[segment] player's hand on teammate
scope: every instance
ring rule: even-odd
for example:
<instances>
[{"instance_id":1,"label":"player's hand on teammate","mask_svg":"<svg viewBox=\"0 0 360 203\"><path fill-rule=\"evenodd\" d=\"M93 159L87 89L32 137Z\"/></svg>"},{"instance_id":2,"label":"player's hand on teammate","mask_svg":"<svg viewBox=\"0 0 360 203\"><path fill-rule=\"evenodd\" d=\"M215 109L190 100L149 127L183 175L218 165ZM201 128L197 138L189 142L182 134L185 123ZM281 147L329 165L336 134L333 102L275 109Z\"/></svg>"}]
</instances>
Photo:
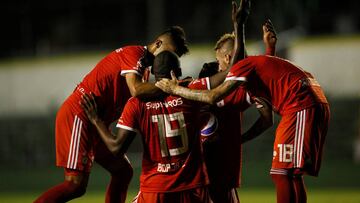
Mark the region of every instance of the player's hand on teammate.
<instances>
[{"instance_id":1,"label":"player's hand on teammate","mask_svg":"<svg viewBox=\"0 0 360 203\"><path fill-rule=\"evenodd\" d=\"M261 97L254 97L253 100L254 98L254 102L255 104L257 109L264 108L271 108L269 102L268 104L267 100Z\"/></svg>"},{"instance_id":2,"label":"player's hand on teammate","mask_svg":"<svg viewBox=\"0 0 360 203\"><path fill-rule=\"evenodd\" d=\"M99 120L99 118L97 114L97 106L94 95L93 93L90 93L90 95L86 94L82 95L82 100L80 101L79 102L82 108L85 112L87 116L91 123L95 125Z\"/></svg>"},{"instance_id":3,"label":"player's hand on teammate","mask_svg":"<svg viewBox=\"0 0 360 203\"><path fill-rule=\"evenodd\" d=\"M250 13L250 10L251 4L250 0L240 0L240 3L238 7L235 1L232 1L232 19L233 23L238 23L239 25L244 24L245 24L248 17Z\"/></svg>"},{"instance_id":4,"label":"player's hand on teammate","mask_svg":"<svg viewBox=\"0 0 360 203\"><path fill-rule=\"evenodd\" d=\"M267 19L263 25L262 27L263 31L263 40L266 47L267 48L274 48L276 44L277 40L277 36L276 31L270 19Z\"/></svg>"},{"instance_id":5,"label":"player's hand on teammate","mask_svg":"<svg viewBox=\"0 0 360 203\"><path fill-rule=\"evenodd\" d=\"M171 70L171 75L172 79L170 80L171 79L164 78L159 81L155 83L155 86L159 88L166 93L170 94L174 94L173 93L178 84L178 82L177 77L176 77L174 72L172 71Z\"/></svg>"},{"instance_id":6,"label":"player's hand on teammate","mask_svg":"<svg viewBox=\"0 0 360 203\"><path fill-rule=\"evenodd\" d=\"M272 126L273 118L273 113L271 105L269 101L268 101L264 98L259 97L255 97L254 100L256 107L261 114L263 118L264 119L270 123L271 123Z\"/></svg>"}]
</instances>

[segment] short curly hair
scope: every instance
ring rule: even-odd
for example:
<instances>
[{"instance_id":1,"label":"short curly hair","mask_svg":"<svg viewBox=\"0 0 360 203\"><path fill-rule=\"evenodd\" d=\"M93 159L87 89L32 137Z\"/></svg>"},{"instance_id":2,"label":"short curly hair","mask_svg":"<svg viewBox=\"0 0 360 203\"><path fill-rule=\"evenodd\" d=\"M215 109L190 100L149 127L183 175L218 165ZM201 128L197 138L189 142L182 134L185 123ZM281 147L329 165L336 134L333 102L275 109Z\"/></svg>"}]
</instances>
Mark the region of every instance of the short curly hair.
<instances>
[{"instance_id":1,"label":"short curly hair","mask_svg":"<svg viewBox=\"0 0 360 203\"><path fill-rule=\"evenodd\" d=\"M183 28L179 26L172 26L166 30L162 33L159 35L169 35L173 42L176 47L175 53L180 57L185 54L189 52L188 45L186 39L186 37L185 32Z\"/></svg>"}]
</instances>

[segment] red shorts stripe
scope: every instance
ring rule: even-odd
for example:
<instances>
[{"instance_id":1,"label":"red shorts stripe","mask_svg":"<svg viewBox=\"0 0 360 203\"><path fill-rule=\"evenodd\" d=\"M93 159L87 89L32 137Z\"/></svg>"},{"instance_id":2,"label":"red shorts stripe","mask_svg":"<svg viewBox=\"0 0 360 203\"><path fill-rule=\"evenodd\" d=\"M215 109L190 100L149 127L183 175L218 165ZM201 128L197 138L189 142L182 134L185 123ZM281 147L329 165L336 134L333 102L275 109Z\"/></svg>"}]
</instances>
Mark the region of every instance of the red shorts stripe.
<instances>
[{"instance_id":1,"label":"red shorts stripe","mask_svg":"<svg viewBox=\"0 0 360 203\"><path fill-rule=\"evenodd\" d=\"M305 128L306 114L306 110L301 110L303 111L297 112L296 125L294 143L294 151L293 162L295 167L300 167L301 165L302 154L303 150L304 134Z\"/></svg>"},{"instance_id":2,"label":"red shorts stripe","mask_svg":"<svg viewBox=\"0 0 360 203\"><path fill-rule=\"evenodd\" d=\"M82 126L82 122L80 118L76 115L74 121L73 125L72 134L69 151L68 158L67 168L74 169L76 169L78 160L79 150L80 145L80 141Z\"/></svg>"},{"instance_id":3,"label":"red shorts stripe","mask_svg":"<svg viewBox=\"0 0 360 203\"><path fill-rule=\"evenodd\" d=\"M96 142L99 138L95 136L96 132L91 126L86 119L85 113L80 110L78 106L78 102L81 98L76 94L72 94L64 103L57 112L55 129L56 131L56 164L57 166L75 170L89 172L94 160L94 152L93 147Z\"/></svg>"},{"instance_id":4,"label":"red shorts stripe","mask_svg":"<svg viewBox=\"0 0 360 203\"><path fill-rule=\"evenodd\" d=\"M323 147L327 132L330 115L329 105L321 103L309 108L300 111L283 115L281 120L277 128L275 138L273 156L272 169L300 169L305 173L310 175L317 176L320 168L322 156ZM272 171L277 173L279 171Z\"/></svg>"}]
</instances>

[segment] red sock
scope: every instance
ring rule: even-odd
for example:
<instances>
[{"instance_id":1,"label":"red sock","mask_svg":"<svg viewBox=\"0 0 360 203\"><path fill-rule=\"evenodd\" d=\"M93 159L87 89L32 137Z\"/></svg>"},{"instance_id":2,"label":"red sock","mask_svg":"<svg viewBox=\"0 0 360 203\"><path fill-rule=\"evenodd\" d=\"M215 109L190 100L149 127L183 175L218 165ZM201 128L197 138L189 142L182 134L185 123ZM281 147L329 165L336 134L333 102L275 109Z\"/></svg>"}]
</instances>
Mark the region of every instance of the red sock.
<instances>
[{"instance_id":1,"label":"red sock","mask_svg":"<svg viewBox=\"0 0 360 203\"><path fill-rule=\"evenodd\" d=\"M279 174L271 174L272 179L276 187L277 197L277 203L294 203L294 195L293 187L292 178L287 175Z\"/></svg>"},{"instance_id":2,"label":"red sock","mask_svg":"<svg viewBox=\"0 0 360 203\"><path fill-rule=\"evenodd\" d=\"M105 203L125 203L126 198L127 194L127 190L133 174L132 168L129 168L129 171L122 171L124 172L119 174L113 175L111 177L111 181L107 188L106 195Z\"/></svg>"},{"instance_id":3,"label":"red sock","mask_svg":"<svg viewBox=\"0 0 360 203\"><path fill-rule=\"evenodd\" d=\"M69 181L64 181L64 182L51 188L47 191L42 194L39 198L34 201L34 203L51 203L66 202L70 200L81 196L85 193L86 189L86 185L85 187L74 183Z\"/></svg>"},{"instance_id":4,"label":"red sock","mask_svg":"<svg viewBox=\"0 0 360 203\"><path fill-rule=\"evenodd\" d=\"M293 186L295 195L295 199L296 199L295 203L305 203L307 202L307 198L306 189L303 178L303 176L294 176L293 179Z\"/></svg>"}]
</instances>

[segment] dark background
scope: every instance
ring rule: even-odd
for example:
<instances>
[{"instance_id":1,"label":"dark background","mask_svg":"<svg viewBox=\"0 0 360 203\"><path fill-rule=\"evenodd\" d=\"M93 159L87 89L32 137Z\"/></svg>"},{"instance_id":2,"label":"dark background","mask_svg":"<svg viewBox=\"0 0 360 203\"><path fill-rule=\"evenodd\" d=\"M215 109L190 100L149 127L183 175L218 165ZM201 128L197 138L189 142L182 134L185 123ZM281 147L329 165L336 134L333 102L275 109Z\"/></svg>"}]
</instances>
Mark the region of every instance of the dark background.
<instances>
[{"instance_id":1,"label":"dark background","mask_svg":"<svg viewBox=\"0 0 360 203\"><path fill-rule=\"evenodd\" d=\"M172 25L181 25L185 30L190 44L212 44L225 32L231 32L231 1L219 0L167 0L65 0L61 1L29 0L5 0L0 3L0 48L0 60L43 57L92 51L112 50L126 44L147 44L161 31ZM37 194L54 184L59 183L63 177L62 169L56 169L55 164L54 124L57 108L46 114L18 114L14 116L0 115L0 192L35 190ZM290 30L296 30L307 36L339 36L358 35L360 28L360 1L354 0L335 1L331 0L253 0L251 15L246 26L246 40L261 39L261 25L267 18L271 18L279 32ZM354 141L359 134L360 124L360 101L359 97L333 97L329 95L331 107L331 122L325 147L324 162L320 179L309 179L309 187L360 188L359 179L359 163L355 163L353 159ZM244 146L244 161L243 186L267 187L272 185L268 174L271 161L273 136L276 123L274 127L254 141ZM107 174L96 165L92 173L90 187L103 190L108 180ZM250 110L245 115L244 129L247 129L257 117L257 112ZM137 163L133 189L137 190L140 156L131 156L131 161ZM133 154L137 154L143 150L138 138L128 151ZM0 95L3 99L8 95Z\"/></svg>"},{"instance_id":2,"label":"dark background","mask_svg":"<svg viewBox=\"0 0 360 203\"><path fill-rule=\"evenodd\" d=\"M113 49L125 44L149 43L157 33L172 25L180 25L185 29L190 43L201 43L214 42L222 33L231 31L231 0L183 0L179 1L171 0L103 0L99 1L91 0L57 0L53 1L39 0L32 1L28 0L6 0L1 3L0 21L1 25L0 41L1 45L0 57L51 55L64 52L84 50ZM252 12L247 24L247 39L259 38L260 26L265 19L270 18L275 22L278 30L286 30L296 27L301 27L307 35L351 34L359 32L360 22L360 2L356 0L345 0L339 1L327 0L252 0Z\"/></svg>"}]
</instances>

